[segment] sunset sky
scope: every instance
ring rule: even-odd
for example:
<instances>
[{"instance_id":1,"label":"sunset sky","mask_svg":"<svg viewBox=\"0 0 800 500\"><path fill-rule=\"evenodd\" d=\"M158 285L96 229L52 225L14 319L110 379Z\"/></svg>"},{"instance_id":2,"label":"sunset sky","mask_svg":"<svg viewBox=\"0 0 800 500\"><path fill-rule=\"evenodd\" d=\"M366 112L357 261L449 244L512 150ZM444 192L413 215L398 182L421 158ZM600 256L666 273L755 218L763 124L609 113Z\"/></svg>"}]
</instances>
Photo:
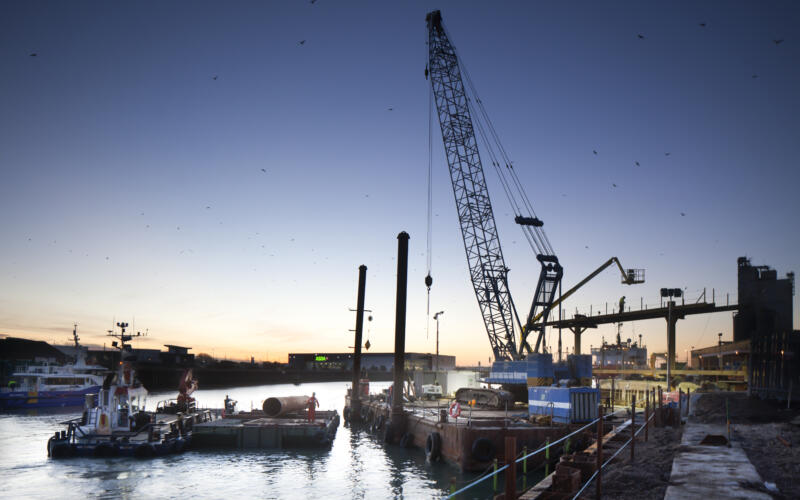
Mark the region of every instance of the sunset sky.
<instances>
[{"instance_id":1,"label":"sunset sky","mask_svg":"<svg viewBox=\"0 0 800 500\"><path fill-rule=\"evenodd\" d=\"M563 266L565 290L614 255L627 267L646 268L646 283L626 288L611 268L565 303L565 314L610 306L625 294L629 305L658 305L661 287L685 288L690 301L715 288L717 302L736 301L736 258L745 255L784 274L800 270L800 5L796 2L343 2L330 0L269 2L67 2L55 1L0 2L0 334L65 343L75 322L84 343L102 345L114 321L126 321L150 335L133 346L154 348L176 343L220 357L285 361L287 352L346 351L353 343L358 265L368 265L366 301L374 319L369 326L370 353L393 350L397 233L410 233L407 350L433 352L435 322L426 335L426 240L429 83L423 75L427 59L425 13L438 7ZM470 282L438 125L433 130L433 233L431 313L441 310L441 350L464 364L488 361L492 354ZM486 171L514 299L522 315L528 309L540 270L490 169ZM679 321L677 354L732 337L731 312ZM666 322L655 320L623 325L623 338L642 335L650 351L666 350ZM613 339L616 328L610 325L584 335L584 347ZM794 324L800 325L800 306L794 297Z\"/></svg>"}]
</instances>

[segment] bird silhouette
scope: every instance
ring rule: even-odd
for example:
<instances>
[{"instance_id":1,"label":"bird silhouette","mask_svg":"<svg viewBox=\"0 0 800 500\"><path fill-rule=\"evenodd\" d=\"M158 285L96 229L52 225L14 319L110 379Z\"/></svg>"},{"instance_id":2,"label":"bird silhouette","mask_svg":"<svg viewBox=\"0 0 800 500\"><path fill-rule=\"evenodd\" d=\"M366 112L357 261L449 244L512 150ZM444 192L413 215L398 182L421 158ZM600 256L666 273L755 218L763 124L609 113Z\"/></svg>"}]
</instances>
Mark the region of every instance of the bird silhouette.
<instances>
[{"instance_id":1,"label":"bird silhouette","mask_svg":"<svg viewBox=\"0 0 800 500\"><path fill-rule=\"evenodd\" d=\"M215 74L212 78L212 80L217 80L218 78L217 74L216 76Z\"/></svg>"},{"instance_id":2,"label":"bird silhouette","mask_svg":"<svg viewBox=\"0 0 800 500\"><path fill-rule=\"evenodd\" d=\"M389 111L393 111L393 107L389 107L388 110Z\"/></svg>"},{"instance_id":3,"label":"bird silhouette","mask_svg":"<svg viewBox=\"0 0 800 500\"><path fill-rule=\"evenodd\" d=\"M211 209L211 207L210 206L206 206L205 209Z\"/></svg>"},{"instance_id":4,"label":"bird silhouette","mask_svg":"<svg viewBox=\"0 0 800 500\"><path fill-rule=\"evenodd\" d=\"M596 155L599 153L595 150L593 150L593 154Z\"/></svg>"},{"instance_id":5,"label":"bird silhouette","mask_svg":"<svg viewBox=\"0 0 800 500\"><path fill-rule=\"evenodd\" d=\"M299 40L299 45L304 45L306 41L307 40L301 40L300 42Z\"/></svg>"},{"instance_id":6,"label":"bird silhouette","mask_svg":"<svg viewBox=\"0 0 800 500\"><path fill-rule=\"evenodd\" d=\"M260 170L265 173L266 173L266 170L263 168L260 169Z\"/></svg>"},{"instance_id":7,"label":"bird silhouette","mask_svg":"<svg viewBox=\"0 0 800 500\"><path fill-rule=\"evenodd\" d=\"M639 161L636 161L635 164L636 166L640 166L640 165Z\"/></svg>"},{"instance_id":8,"label":"bird silhouette","mask_svg":"<svg viewBox=\"0 0 800 500\"><path fill-rule=\"evenodd\" d=\"M31 53L30 52L29 57L37 57L38 54L36 53Z\"/></svg>"},{"instance_id":9,"label":"bird silhouette","mask_svg":"<svg viewBox=\"0 0 800 500\"><path fill-rule=\"evenodd\" d=\"M774 44L778 45L784 41L783 39L777 39L772 41L774 42L772 43L776 43Z\"/></svg>"},{"instance_id":10,"label":"bird silhouette","mask_svg":"<svg viewBox=\"0 0 800 500\"><path fill-rule=\"evenodd\" d=\"M310 0L310 3L313 4L318 0Z\"/></svg>"},{"instance_id":11,"label":"bird silhouette","mask_svg":"<svg viewBox=\"0 0 800 500\"><path fill-rule=\"evenodd\" d=\"M685 217L686 214L683 212L682 212L679 214L683 217Z\"/></svg>"},{"instance_id":12,"label":"bird silhouette","mask_svg":"<svg viewBox=\"0 0 800 500\"><path fill-rule=\"evenodd\" d=\"M666 156L670 156L671 153L670 152L666 152L665 155Z\"/></svg>"},{"instance_id":13,"label":"bird silhouette","mask_svg":"<svg viewBox=\"0 0 800 500\"><path fill-rule=\"evenodd\" d=\"M641 34L637 34L637 37L640 39L644 39L645 37L645 36Z\"/></svg>"},{"instance_id":14,"label":"bird silhouette","mask_svg":"<svg viewBox=\"0 0 800 500\"><path fill-rule=\"evenodd\" d=\"M753 74L752 77L753 79L757 79L758 77L758 75L757 74Z\"/></svg>"},{"instance_id":15,"label":"bird silhouette","mask_svg":"<svg viewBox=\"0 0 800 500\"><path fill-rule=\"evenodd\" d=\"M618 186L614 183L612 183L612 187L616 188Z\"/></svg>"},{"instance_id":16,"label":"bird silhouette","mask_svg":"<svg viewBox=\"0 0 800 500\"><path fill-rule=\"evenodd\" d=\"M704 28L705 26L706 28L706 23L699 23L699 26Z\"/></svg>"}]
</instances>

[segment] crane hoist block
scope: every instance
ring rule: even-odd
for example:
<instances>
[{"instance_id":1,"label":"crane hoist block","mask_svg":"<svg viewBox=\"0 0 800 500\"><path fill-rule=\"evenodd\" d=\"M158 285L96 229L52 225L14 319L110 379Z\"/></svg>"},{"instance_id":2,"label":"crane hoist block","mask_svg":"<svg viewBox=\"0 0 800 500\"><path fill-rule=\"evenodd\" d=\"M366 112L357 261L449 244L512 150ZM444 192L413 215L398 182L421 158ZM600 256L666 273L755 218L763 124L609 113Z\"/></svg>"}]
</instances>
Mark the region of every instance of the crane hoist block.
<instances>
[{"instance_id":1,"label":"crane hoist block","mask_svg":"<svg viewBox=\"0 0 800 500\"><path fill-rule=\"evenodd\" d=\"M520 225L527 226L542 227L544 222L535 217L516 216L514 219L516 223Z\"/></svg>"}]
</instances>

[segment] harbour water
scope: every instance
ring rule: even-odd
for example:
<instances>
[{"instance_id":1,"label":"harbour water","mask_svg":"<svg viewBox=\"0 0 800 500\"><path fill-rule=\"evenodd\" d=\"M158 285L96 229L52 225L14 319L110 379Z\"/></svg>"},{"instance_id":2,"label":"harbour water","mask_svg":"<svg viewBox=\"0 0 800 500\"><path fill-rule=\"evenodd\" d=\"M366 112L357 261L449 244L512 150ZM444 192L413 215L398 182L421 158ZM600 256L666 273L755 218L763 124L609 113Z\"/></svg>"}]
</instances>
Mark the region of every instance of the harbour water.
<instances>
[{"instance_id":1,"label":"harbour water","mask_svg":"<svg viewBox=\"0 0 800 500\"><path fill-rule=\"evenodd\" d=\"M46 442L62 421L79 416L80 407L66 412L1 414L0 422L0 498L188 498L439 498L447 493L452 477L460 487L478 475L462 474L456 466L446 463L428 463L422 450L382 444L377 436L341 425L330 450L238 450L190 451L183 454L145 460L126 458L78 458L51 460L46 455ZM297 385L287 384L207 390L200 389L195 394L199 406L220 408L226 395L238 401L240 409L259 408L264 399L271 396L306 395L316 392L322 410L337 410L342 413L348 382L327 382ZM490 479L460 498L486 498L491 496L492 487ZM152 393L148 399L148 407L154 407L157 401L176 397L176 392ZM389 386L388 382L370 384L373 392Z\"/></svg>"}]
</instances>

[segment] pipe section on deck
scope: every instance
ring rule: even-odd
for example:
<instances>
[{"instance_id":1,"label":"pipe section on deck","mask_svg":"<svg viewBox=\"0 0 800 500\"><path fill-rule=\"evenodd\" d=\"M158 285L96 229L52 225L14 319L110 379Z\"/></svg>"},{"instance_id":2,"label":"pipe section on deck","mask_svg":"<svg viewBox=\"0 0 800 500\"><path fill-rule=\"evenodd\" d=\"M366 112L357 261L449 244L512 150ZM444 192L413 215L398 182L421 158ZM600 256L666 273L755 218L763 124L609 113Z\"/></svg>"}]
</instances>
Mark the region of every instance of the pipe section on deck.
<instances>
[{"instance_id":1,"label":"pipe section on deck","mask_svg":"<svg viewBox=\"0 0 800 500\"><path fill-rule=\"evenodd\" d=\"M263 404L262 408L265 414L269 417L277 417L289 413L306 410L309 396L288 396L286 397L271 397L266 399Z\"/></svg>"}]
</instances>

